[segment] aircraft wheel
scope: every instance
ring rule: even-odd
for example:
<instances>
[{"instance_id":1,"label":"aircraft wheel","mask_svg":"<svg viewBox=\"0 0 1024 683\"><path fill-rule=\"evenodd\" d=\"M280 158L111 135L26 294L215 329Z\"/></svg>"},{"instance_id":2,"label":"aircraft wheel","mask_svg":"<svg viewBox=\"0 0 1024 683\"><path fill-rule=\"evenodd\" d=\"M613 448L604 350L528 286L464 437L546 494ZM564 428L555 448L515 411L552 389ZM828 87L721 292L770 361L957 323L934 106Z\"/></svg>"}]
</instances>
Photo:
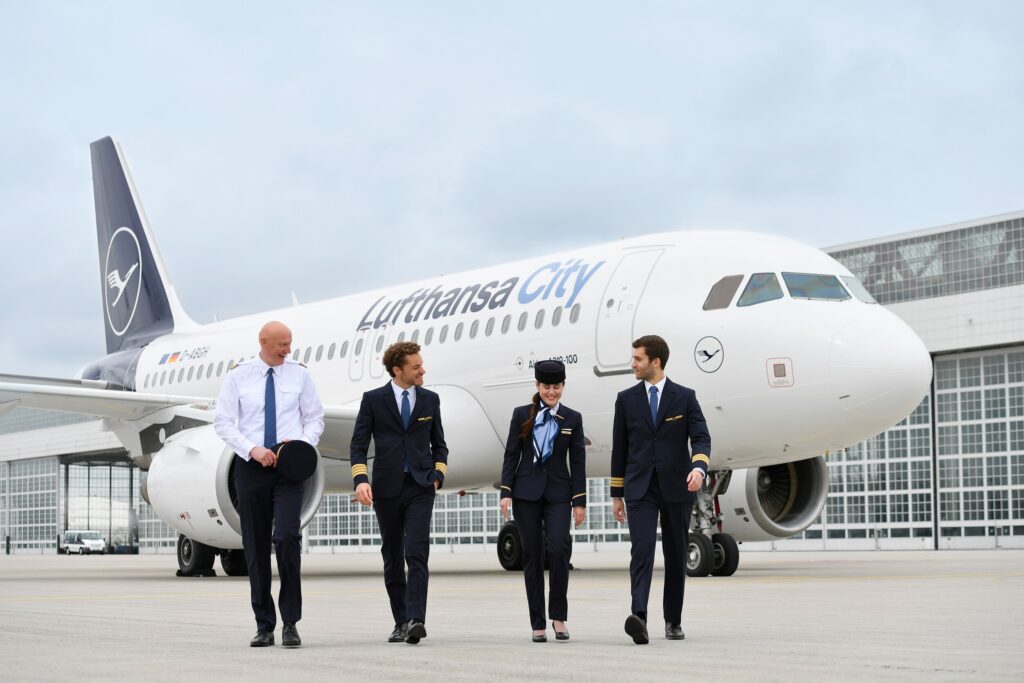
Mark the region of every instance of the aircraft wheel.
<instances>
[{"instance_id":1,"label":"aircraft wheel","mask_svg":"<svg viewBox=\"0 0 1024 683\"><path fill-rule=\"evenodd\" d=\"M225 550L221 551L221 565L225 572L229 576L248 576L248 570L244 550L237 549L235 550Z\"/></svg>"},{"instance_id":2,"label":"aircraft wheel","mask_svg":"<svg viewBox=\"0 0 1024 683\"><path fill-rule=\"evenodd\" d=\"M214 548L191 539L183 535L179 535L177 545L177 555L179 567L178 576L206 576L213 575L212 567L216 554Z\"/></svg>"},{"instance_id":3,"label":"aircraft wheel","mask_svg":"<svg viewBox=\"0 0 1024 683\"><path fill-rule=\"evenodd\" d=\"M737 542L729 534L719 533L713 535L711 539L713 550L713 565L711 569L711 574L717 576L732 576L738 568L739 558L739 550Z\"/></svg>"},{"instance_id":4,"label":"aircraft wheel","mask_svg":"<svg viewBox=\"0 0 1024 683\"><path fill-rule=\"evenodd\" d=\"M710 572L713 565L714 554L711 539L697 530L690 532L686 562L686 576L695 577L707 576Z\"/></svg>"},{"instance_id":5,"label":"aircraft wheel","mask_svg":"<svg viewBox=\"0 0 1024 683\"><path fill-rule=\"evenodd\" d=\"M508 571L521 570L523 566L522 549L522 542L516 524L513 520L504 524L499 532L497 543L498 558L502 567Z\"/></svg>"}]
</instances>

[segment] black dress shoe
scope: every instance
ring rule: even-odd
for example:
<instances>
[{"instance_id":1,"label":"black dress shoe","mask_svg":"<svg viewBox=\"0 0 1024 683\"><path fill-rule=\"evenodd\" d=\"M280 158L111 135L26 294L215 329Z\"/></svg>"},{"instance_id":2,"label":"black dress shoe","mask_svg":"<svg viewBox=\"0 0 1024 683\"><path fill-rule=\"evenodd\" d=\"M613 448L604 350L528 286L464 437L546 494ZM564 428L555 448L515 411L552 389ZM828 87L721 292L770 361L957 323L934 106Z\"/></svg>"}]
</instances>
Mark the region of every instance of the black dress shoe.
<instances>
[{"instance_id":1,"label":"black dress shoe","mask_svg":"<svg viewBox=\"0 0 1024 683\"><path fill-rule=\"evenodd\" d=\"M388 638L388 642L392 643L397 642L405 642L408 634L408 626L407 622L402 624L396 624L394 629Z\"/></svg>"},{"instance_id":2,"label":"black dress shoe","mask_svg":"<svg viewBox=\"0 0 1024 683\"><path fill-rule=\"evenodd\" d=\"M565 641L570 640L570 636L568 630L562 631L555 630L555 636L556 640Z\"/></svg>"},{"instance_id":3,"label":"black dress shoe","mask_svg":"<svg viewBox=\"0 0 1024 683\"><path fill-rule=\"evenodd\" d=\"M424 623L420 621L409 620L405 642L409 644L417 644L422 638L426 638L427 634Z\"/></svg>"},{"instance_id":4,"label":"black dress shoe","mask_svg":"<svg viewBox=\"0 0 1024 683\"><path fill-rule=\"evenodd\" d=\"M292 648L301 646L301 639L294 623L285 623L283 627L282 636L282 646Z\"/></svg>"},{"instance_id":5,"label":"black dress shoe","mask_svg":"<svg viewBox=\"0 0 1024 683\"><path fill-rule=\"evenodd\" d=\"M546 634L539 635L533 634L532 637L532 642L537 643L542 643L547 642L547 638Z\"/></svg>"},{"instance_id":6,"label":"black dress shoe","mask_svg":"<svg viewBox=\"0 0 1024 683\"><path fill-rule=\"evenodd\" d=\"M649 640L648 633L645 621L636 615L631 614L626 620L624 626L625 631L633 640L635 644L648 644Z\"/></svg>"},{"instance_id":7,"label":"black dress shoe","mask_svg":"<svg viewBox=\"0 0 1024 683\"><path fill-rule=\"evenodd\" d=\"M669 640L685 640L685 635L680 625L670 623L666 622L665 627L665 637Z\"/></svg>"},{"instance_id":8,"label":"black dress shoe","mask_svg":"<svg viewBox=\"0 0 1024 683\"><path fill-rule=\"evenodd\" d=\"M250 647L262 647L273 646L275 642L273 631L270 632L258 630L257 634L250 640Z\"/></svg>"}]
</instances>

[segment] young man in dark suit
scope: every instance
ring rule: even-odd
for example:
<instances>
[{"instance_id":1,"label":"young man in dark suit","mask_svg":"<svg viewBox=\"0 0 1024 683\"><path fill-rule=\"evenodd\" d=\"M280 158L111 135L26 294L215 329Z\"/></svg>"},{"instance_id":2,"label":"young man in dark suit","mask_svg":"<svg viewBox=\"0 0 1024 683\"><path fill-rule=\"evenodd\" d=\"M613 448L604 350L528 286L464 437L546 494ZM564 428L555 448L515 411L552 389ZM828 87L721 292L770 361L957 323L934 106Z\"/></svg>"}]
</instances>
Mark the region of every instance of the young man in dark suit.
<instances>
[{"instance_id":1,"label":"young man in dark suit","mask_svg":"<svg viewBox=\"0 0 1024 683\"><path fill-rule=\"evenodd\" d=\"M681 625L689 522L695 497L707 475L711 444L705 420L694 391L668 379L664 371L669 355L668 345L660 336L648 335L634 341L631 367L640 383L618 394L614 413L610 492L613 502L613 515L621 523L628 520L631 543L630 569L632 606L624 628L636 644L648 644L647 607L653 570L658 522L660 514L665 572L663 604L666 639L681 640L685 638Z\"/></svg>"},{"instance_id":2,"label":"young man in dark suit","mask_svg":"<svg viewBox=\"0 0 1024 683\"><path fill-rule=\"evenodd\" d=\"M418 343L398 342L384 351L383 362L392 378L385 386L364 393L357 418L350 446L352 473L357 499L363 505L373 505L381 532L385 582L395 623L389 642L417 643L426 636L425 620L428 580L429 533L435 496L446 476L448 451L444 439L438 395L422 387L425 372ZM367 456L371 437L375 448L372 489L368 476Z\"/></svg>"}]
</instances>

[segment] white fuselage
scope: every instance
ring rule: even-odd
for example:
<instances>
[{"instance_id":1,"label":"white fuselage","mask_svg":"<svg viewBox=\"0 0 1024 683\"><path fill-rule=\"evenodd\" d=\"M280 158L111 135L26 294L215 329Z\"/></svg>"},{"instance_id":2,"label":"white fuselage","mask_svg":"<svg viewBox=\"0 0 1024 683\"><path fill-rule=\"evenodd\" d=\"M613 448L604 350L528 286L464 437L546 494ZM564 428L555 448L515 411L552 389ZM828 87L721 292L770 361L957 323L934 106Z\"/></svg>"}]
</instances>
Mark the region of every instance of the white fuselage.
<instances>
[{"instance_id":1,"label":"white fuselage","mask_svg":"<svg viewBox=\"0 0 1024 683\"><path fill-rule=\"evenodd\" d=\"M534 392L533 361L556 357L568 365L564 402L583 414L588 446L587 476L608 475L614 395L636 382L630 369L631 341L644 333L663 336L672 350L667 375L696 390L712 436L711 469L737 469L804 459L846 446L882 431L910 413L927 391L931 376L930 356L911 329L881 306L857 300L829 301L783 298L746 307L702 310L711 287L726 275L744 275L740 293L752 273L791 272L850 276L850 272L823 252L785 239L750 233L714 231L656 234L225 321L167 335L150 343L138 358L136 391L216 397L228 365L258 352L257 332L262 323L276 318L293 329L293 347L309 368L326 406L356 405L364 391L389 381L381 361L382 351L401 336L421 343L428 385L466 397L457 405L479 404L479 410L441 406L445 427L453 436L471 433L458 422L486 416L487 425L474 424L473 438L450 439L448 489L487 485L497 480L512 409L529 401ZM719 354L714 373L701 370L697 344L710 336ZM328 487L336 490L351 487L347 464L328 468ZM336 461L348 461L348 443L321 443L322 455ZM780 363L787 367L787 382L773 381L773 369Z\"/></svg>"}]
</instances>

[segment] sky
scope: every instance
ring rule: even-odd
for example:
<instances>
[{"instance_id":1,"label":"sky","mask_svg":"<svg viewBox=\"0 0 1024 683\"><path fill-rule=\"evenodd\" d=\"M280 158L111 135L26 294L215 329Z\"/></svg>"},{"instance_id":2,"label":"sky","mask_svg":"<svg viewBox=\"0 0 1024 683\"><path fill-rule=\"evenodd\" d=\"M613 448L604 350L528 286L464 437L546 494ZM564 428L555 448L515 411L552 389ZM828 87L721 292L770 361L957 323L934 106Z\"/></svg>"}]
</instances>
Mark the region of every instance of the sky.
<instances>
[{"instance_id":1,"label":"sky","mask_svg":"<svg viewBox=\"0 0 1024 683\"><path fill-rule=\"evenodd\" d=\"M108 135L120 141L178 296L192 318L202 323L289 305L293 293L303 302L664 230L736 228L778 234L823 247L1024 209L1021 161L1024 156L1024 3L987 1L681 2L192 2L0 2L0 227L4 244L0 254L0 372L68 377L104 353L104 330L88 143Z\"/></svg>"}]
</instances>

